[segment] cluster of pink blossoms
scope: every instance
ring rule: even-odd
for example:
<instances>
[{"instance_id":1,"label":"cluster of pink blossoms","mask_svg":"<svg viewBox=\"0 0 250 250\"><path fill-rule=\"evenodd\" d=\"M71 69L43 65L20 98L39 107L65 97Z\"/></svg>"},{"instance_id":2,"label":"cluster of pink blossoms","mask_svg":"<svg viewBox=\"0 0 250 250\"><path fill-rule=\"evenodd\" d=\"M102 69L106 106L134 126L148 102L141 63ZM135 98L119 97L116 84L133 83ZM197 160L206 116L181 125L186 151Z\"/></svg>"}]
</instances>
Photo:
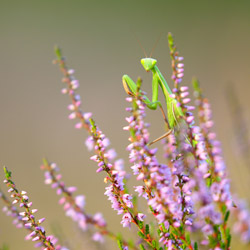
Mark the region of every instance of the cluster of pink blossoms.
<instances>
[{"instance_id":1,"label":"cluster of pink blossoms","mask_svg":"<svg viewBox=\"0 0 250 250\"><path fill-rule=\"evenodd\" d=\"M12 202L8 201L6 197L1 193L1 197L7 205L3 209L7 214L7 215L11 216L15 218L14 223L18 228L25 227L30 233L24 238L27 240L31 240L35 242L35 247L39 248L43 250L67 250L67 248L60 245L56 245L58 240L52 235L46 236L45 229L40 225L44 222L45 218L38 219L37 221L34 215L38 210L36 209L32 209L32 202L30 202L28 197L26 191L19 192L11 178L11 172L4 168L6 178L4 182L8 188L8 193L11 193L11 197L14 199ZM15 207L18 203L20 208L24 209L24 211L20 212Z\"/></svg>"}]
</instances>

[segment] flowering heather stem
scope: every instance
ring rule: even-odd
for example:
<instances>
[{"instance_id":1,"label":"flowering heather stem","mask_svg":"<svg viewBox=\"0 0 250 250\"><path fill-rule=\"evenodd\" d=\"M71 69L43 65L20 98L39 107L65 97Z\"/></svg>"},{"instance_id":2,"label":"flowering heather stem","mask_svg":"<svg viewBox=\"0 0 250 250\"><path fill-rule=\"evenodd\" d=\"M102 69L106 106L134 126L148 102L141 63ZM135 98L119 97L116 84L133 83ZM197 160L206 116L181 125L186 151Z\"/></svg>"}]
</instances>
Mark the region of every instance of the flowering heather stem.
<instances>
[{"instance_id":1,"label":"flowering heather stem","mask_svg":"<svg viewBox=\"0 0 250 250\"><path fill-rule=\"evenodd\" d=\"M130 162L135 164L131 167L138 180L143 180L145 186L136 186L135 191L139 193L139 196L143 196L148 202L151 211L155 217L159 225L159 242L163 243L164 246L173 247L178 250L184 243L189 249L193 249L192 245L187 239L185 233L185 224L191 223L190 219L185 217L192 213L192 209L189 204L185 202L184 195L182 188L182 179L184 176L179 175L179 179L180 195L181 199L178 199L181 204L175 203L174 191L171 186L172 182L171 171L169 167L163 164L159 164L155 155L157 149L150 149L148 145L149 141L149 134L147 129L148 125L144 121L146 104L143 101L144 93L140 90L141 80L138 78L137 85L137 93L131 97L127 98L127 102L132 102L132 108L126 108L132 115L126 119L130 125L124 127L124 130L129 130L131 135L129 139L130 143L127 149L130 153Z\"/></svg>"},{"instance_id":2,"label":"flowering heather stem","mask_svg":"<svg viewBox=\"0 0 250 250\"><path fill-rule=\"evenodd\" d=\"M212 114L209 103L207 99L203 97L201 89L199 83L196 79L193 79L193 85L195 90L196 104L198 107L198 115L200 123L201 131L203 135L205 143L206 151L208 155L209 159L209 180L208 185L211 190L213 199L217 204L220 211L223 217L223 220L221 225L221 229L224 237L225 245L229 247L231 238L230 230L227 224L227 222L229 215L229 211L234 205L231 197L229 180L227 178L226 167L221 153L220 142L216 140L216 134L210 130L213 127Z\"/></svg>"},{"instance_id":3,"label":"flowering heather stem","mask_svg":"<svg viewBox=\"0 0 250 250\"><path fill-rule=\"evenodd\" d=\"M32 241L37 241L38 243L34 246L39 247L43 247L43 250L57 250L61 249L61 246L55 246L55 242L58 241L52 236L46 236L46 233L44 229L41 225L41 223L46 219L44 218L37 220L36 220L33 214L38 211L36 210L38 209L31 209L32 203L33 202L29 202L29 199L25 191L23 191L19 192L16 187L15 183L12 181L11 176L11 172L6 169L8 168L4 167L5 177L6 178L4 182L9 189L8 192L11 193L11 197L15 200L11 203L13 204L17 204L18 202L20 207L24 208L25 212L20 212L19 215L22 216L22 220L25 222L24 226L30 230L32 230L32 232L25 238L28 239L32 239Z\"/></svg>"},{"instance_id":4,"label":"flowering heather stem","mask_svg":"<svg viewBox=\"0 0 250 250\"><path fill-rule=\"evenodd\" d=\"M80 128L84 127L88 132L90 136L87 141L87 145L90 150L94 148L96 154L90 159L98 163L98 168L96 172L106 172L107 176L104 180L107 184L108 181L110 184L106 189L105 195L111 200L113 209L119 212L117 214L124 214L121 224L122 223L124 227L130 226L131 223L134 223L139 229L138 217L143 218L138 214L134 214L132 209L134 205L130 200L132 199L132 196L126 193L124 187L124 182L123 180L126 173L121 168L121 166L117 166L116 161L113 165L112 161L114 158L114 151L110 150L106 150L109 144L109 141L99 128L96 125L93 119L89 118L93 115L90 113L83 113L80 109L80 96L75 93L75 89L79 86L78 82L72 75L72 70L68 70L63 57L59 48L55 48L55 52L57 56L57 59L56 63L59 63L61 69L64 75L63 82L67 82L67 89L62 90L63 93L68 93L73 103L69 105L69 109L73 111L69 118L71 119L76 118L80 119L80 123L76 123L76 128ZM148 236L143 239L149 243L151 242L150 236ZM143 229L140 228L141 233L145 233Z\"/></svg>"},{"instance_id":5,"label":"flowering heather stem","mask_svg":"<svg viewBox=\"0 0 250 250\"><path fill-rule=\"evenodd\" d=\"M23 220L21 219L24 217L20 216L20 211L13 205L12 205L11 201L9 201L5 194L0 190L0 197L4 203L6 205L3 208L3 210L6 214L8 216L12 216L14 219L13 224L15 224L17 228L21 228L24 227L31 233L32 231L32 229L30 228L25 227L25 226L26 222Z\"/></svg>"},{"instance_id":6,"label":"flowering heather stem","mask_svg":"<svg viewBox=\"0 0 250 250\"><path fill-rule=\"evenodd\" d=\"M79 226L82 230L86 230L88 224L93 225L100 232L93 234L93 240L103 242L103 236L107 236L116 241L120 237L112 233L109 229L108 231L107 225L104 219L100 213L93 216L86 213L84 209L85 201L85 196L81 195L74 197L73 193L77 189L74 187L66 187L63 181L61 180L62 176L58 173L59 169L55 163L50 163L44 158L41 169L45 171L45 183L50 184L52 188L57 188L57 194L62 196L59 202L62 206L64 203L64 209L67 215L71 217L75 221L77 222ZM121 243L125 246L129 245L132 249L137 250L137 248L131 245L127 242L120 239Z\"/></svg>"}]
</instances>

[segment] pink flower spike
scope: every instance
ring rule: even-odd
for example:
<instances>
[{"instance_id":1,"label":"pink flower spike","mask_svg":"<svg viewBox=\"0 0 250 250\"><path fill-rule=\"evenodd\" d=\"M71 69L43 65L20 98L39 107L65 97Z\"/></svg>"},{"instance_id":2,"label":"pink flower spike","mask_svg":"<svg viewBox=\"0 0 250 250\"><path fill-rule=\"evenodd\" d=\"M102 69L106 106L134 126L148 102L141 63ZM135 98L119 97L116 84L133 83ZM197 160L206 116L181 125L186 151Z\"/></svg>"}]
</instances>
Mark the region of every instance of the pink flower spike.
<instances>
[{"instance_id":1,"label":"pink flower spike","mask_svg":"<svg viewBox=\"0 0 250 250\"><path fill-rule=\"evenodd\" d=\"M189 94L189 92L184 92L180 94L181 98L184 98L188 96Z\"/></svg>"},{"instance_id":2,"label":"pink flower spike","mask_svg":"<svg viewBox=\"0 0 250 250\"><path fill-rule=\"evenodd\" d=\"M28 200L29 199L27 195L23 195L22 197L24 200Z\"/></svg>"},{"instance_id":3,"label":"pink flower spike","mask_svg":"<svg viewBox=\"0 0 250 250\"><path fill-rule=\"evenodd\" d=\"M184 73L181 73L177 74L178 79L179 78L182 78L184 75Z\"/></svg>"},{"instance_id":4,"label":"pink flower spike","mask_svg":"<svg viewBox=\"0 0 250 250\"><path fill-rule=\"evenodd\" d=\"M81 129L82 127L82 123L80 122L76 124L75 125L76 130L77 129Z\"/></svg>"},{"instance_id":5,"label":"pink flower spike","mask_svg":"<svg viewBox=\"0 0 250 250\"><path fill-rule=\"evenodd\" d=\"M103 171L103 167L101 167L97 169L96 172L97 173L99 173Z\"/></svg>"},{"instance_id":6,"label":"pink flower spike","mask_svg":"<svg viewBox=\"0 0 250 250\"><path fill-rule=\"evenodd\" d=\"M37 212L39 210L37 209L32 209L31 212L33 214Z\"/></svg>"},{"instance_id":7,"label":"pink flower spike","mask_svg":"<svg viewBox=\"0 0 250 250\"><path fill-rule=\"evenodd\" d=\"M33 206L32 205L32 202L31 202L26 205L29 207Z\"/></svg>"},{"instance_id":8,"label":"pink flower spike","mask_svg":"<svg viewBox=\"0 0 250 250\"><path fill-rule=\"evenodd\" d=\"M68 92L67 88L63 88L61 91L62 94L66 94Z\"/></svg>"},{"instance_id":9,"label":"pink flower spike","mask_svg":"<svg viewBox=\"0 0 250 250\"><path fill-rule=\"evenodd\" d=\"M76 107L79 107L81 105L81 101L80 100L75 103Z\"/></svg>"},{"instance_id":10,"label":"pink flower spike","mask_svg":"<svg viewBox=\"0 0 250 250\"><path fill-rule=\"evenodd\" d=\"M96 162L100 161L99 160L98 156L96 155L94 155L90 157L90 159Z\"/></svg>"},{"instance_id":11,"label":"pink flower spike","mask_svg":"<svg viewBox=\"0 0 250 250\"><path fill-rule=\"evenodd\" d=\"M67 190L68 192L72 193L78 190L77 189L77 188L73 186L72 187L68 187Z\"/></svg>"},{"instance_id":12,"label":"pink flower spike","mask_svg":"<svg viewBox=\"0 0 250 250\"><path fill-rule=\"evenodd\" d=\"M13 187L12 189L11 187L8 191L9 193L14 191Z\"/></svg>"},{"instance_id":13,"label":"pink flower spike","mask_svg":"<svg viewBox=\"0 0 250 250\"><path fill-rule=\"evenodd\" d=\"M42 218L38 220L38 224L40 224L44 222L45 220L45 218Z\"/></svg>"},{"instance_id":14,"label":"pink flower spike","mask_svg":"<svg viewBox=\"0 0 250 250\"><path fill-rule=\"evenodd\" d=\"M75 202L79 207L83 209L85 205L85 196L81 195L79 195L75 197Z\"/></svg>"},{"instance_id":15,"label":"pink flower spike","mask_svg":"<svg viewBox=\"0 0 250 250\"><path fill-rule=\"evenodd\" d=\"M195 108L194 106L188 106L187 104L186 108L188 111L192 111L196 109Z\"/></svg>"},{"instance_id":16,"label":"pink flower spike","mask_svg":"<svg viewBox=\"0 0 250 250\"><path fill-rule=\"evenodd\" d=\"M184 92L188 90L188 87L186 86L181 86L180 89L181 92Z\"/></svg>"},{"instance_id":17,"label":"pink flower spike","mask_svg":"<svg viewBox=\"0 0 250 250\"><path fill-rule=\"evenodd\" d=\"M59 200L59 204L62 205L64 202L65 204L66 199L67 198L63 197Z\"/></svg>"},{"instance_id":18,"label":"pink flower spike","mask_svg":"<svg viewBox=\"0 0 250 250\"><path fill-rule=\"evenodd\" d=\"M62 193L62 189L60 188L58 188L56 192L58 194L56 195L61 195Z\"/></svg>"},{"instance_id":19,"label":"pink flower spike","mask_svg":"<svg viewBox=\"0 0 250 250\"><path fill-rule=\"evenodd\" d=\"M67 117L71 120L76 118L76 113L74 112L73 112Z\"/></svg>"},{"instance_id":20,"label":"pink flower spike","mask_svg":"<svg viewBox=\"0 0 250 250\"><path fill-rule=\"evenodd\" d=\"M33 241L38 241L40 239L39 236L36 236L36 237L31 240Z\"/></svg>"},{"instance_id":21,"label":"pink flower spike","mask_svg":"<svg viewBox=\"0 0 250 250\"><path fill-rule=\"evenodd\" d=\"M183 103L186 104L190 102L192 100L189 98L185 98L184 100L183 98Z\"/></svg>"},{"instance_id":22,"label":"pink flower spike","mask_svg":"<svg viewBox=\"0 0 250 250\"><path fill-rule=\"evenodd\" d=\"M143 221L146 216L146 215L142 213L138 213L137 216L137 217L139 221Z\"/></svg>"},{"instance_id":23,"label":"pink flower spike","mask_svg":"<svg viewBox=\"0 0 250 250\"><path fill-rule=\"evenodd\" d=\"M193 122L194 118L194 116L190 116L186 118L187 123L189 123L189 124Z\"/></svg>"},{"instance_id":24,"label":"pink flower spike","mask_svg":"<svg viewBox=\"0 0 250 250\"><path fill-rule=\"evenodd\" d=\"M132 97L127 97L126 100L128 102L132 102L133 98L132 100Z\"/></svg>"},{"instance_id":25,"label":"pink flower spike","mask_svg":"<svg viewBox=\"0 0 250 250\"><path fill-rule=\"evenodd\" d=\"M71 111L75 110L75 106L73 104L69 104L68 107L69 110Z\"/></svg>"},{"instance_id":26,"label":"pink flower spike","mask_svg":"<svg viewBox=\"0 0 250 250\"><path fill-rule=\"evenodd\" d=\"M126 126L122 128L124 129L122 130L129 131L130 127L131 126Z\"/></svg>"},{"instance_id":27,"label":"pink flower spike","mask_svg":"<svg viewBox=\"0 0 250 250\"><path fill-rule=\"evenodd\" d=\"M68 75L69 73L70 75L75 73L75 70L73 69L69 69L68 71Z\"/></svg>"},{"instance_id":28,"label":"pink flower spike","mask_svg":"<svg viewBox=\"0 0 250 250\"><path fill-rule=\"evenodd\" d=\"M92 113L91 112L87 112L83 114L84 119L87 120L92 117Z\"/></svg>"},{"instance_id":29,"label":"pink flower spike","mask_svg":"<svg viewBox=\"0 0 250 250\"><path fill-rule=\"evenodd\" d=\"M24 226L27 228L31 228L32 227L32 223L26 223Z\"/></svg>"},{"instance_id":30,"label":"pink flower spike","mask_svg":"<svg viewBox=\"0 0 250 250\"><path fill-rule=\"evenodd\" d=\"M184 64L182 63L178 63L177 66L179 68L183 68L184 66Z\"/></svg>"},{"instance_id":31,"label":"pink flower spike","mask_svg":"<svg viewBox=\"0 0 250 250\"><path fill-rule=\"evenodd\" d=\"M19 202L18 201L16 198L12 203L13 205Z\"/></svg>"}]
</instances>

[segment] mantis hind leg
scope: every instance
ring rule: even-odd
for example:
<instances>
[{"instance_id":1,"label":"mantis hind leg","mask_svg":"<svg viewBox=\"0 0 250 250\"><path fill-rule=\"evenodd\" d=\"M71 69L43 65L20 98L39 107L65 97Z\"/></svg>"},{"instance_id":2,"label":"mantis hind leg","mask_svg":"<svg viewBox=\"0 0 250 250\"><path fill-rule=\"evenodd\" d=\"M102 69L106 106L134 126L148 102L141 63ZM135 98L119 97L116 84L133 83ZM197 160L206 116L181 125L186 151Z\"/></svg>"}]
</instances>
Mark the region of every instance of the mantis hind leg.
<instances>
[{"instance_id":1,"label":"mantis hind leg","mask_svg":"<svg viewBox=\"0 0 250 250\"><path fill-rule=\"evenodd\" d=\"M160 109L163 116L163 118L169 130L170 130L170 126L168 120L164 111L161 104L159 104Z\"/></svg>"},{"instance_id":2,"label":"mantis hind leg","mask_svg":"<svg viewBox=\"0 0 250 250\"><path fill-rule=\"evenodd\" d=\"M157 142L164 138L168 136L172 133L173 130L172 129L170 130L163 135L158 138L154 140L148 144L149 146L155 143L156 142Z\"/></svg>"}]
</instances>

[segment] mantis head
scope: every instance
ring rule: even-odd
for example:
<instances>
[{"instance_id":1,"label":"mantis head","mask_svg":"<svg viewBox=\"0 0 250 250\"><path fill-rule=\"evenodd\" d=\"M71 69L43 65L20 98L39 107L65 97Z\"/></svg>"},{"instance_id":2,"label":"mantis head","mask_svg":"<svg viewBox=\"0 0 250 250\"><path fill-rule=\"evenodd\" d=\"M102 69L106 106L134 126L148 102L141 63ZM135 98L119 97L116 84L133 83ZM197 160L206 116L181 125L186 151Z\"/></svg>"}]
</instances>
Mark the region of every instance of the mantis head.
<instances>
[{"instance_id":1,"label":"mantis head","mask_svg":"<svg viewBox=\"0 0 250 250\"><path fill-rule=\"evenodd\" d=\"M149 71L153 69L157 62L158 61L152 58L143 58L142 60L141 58L141 63L143 67L144 67L146 71Z\"/></svg>"}]
</instances>

